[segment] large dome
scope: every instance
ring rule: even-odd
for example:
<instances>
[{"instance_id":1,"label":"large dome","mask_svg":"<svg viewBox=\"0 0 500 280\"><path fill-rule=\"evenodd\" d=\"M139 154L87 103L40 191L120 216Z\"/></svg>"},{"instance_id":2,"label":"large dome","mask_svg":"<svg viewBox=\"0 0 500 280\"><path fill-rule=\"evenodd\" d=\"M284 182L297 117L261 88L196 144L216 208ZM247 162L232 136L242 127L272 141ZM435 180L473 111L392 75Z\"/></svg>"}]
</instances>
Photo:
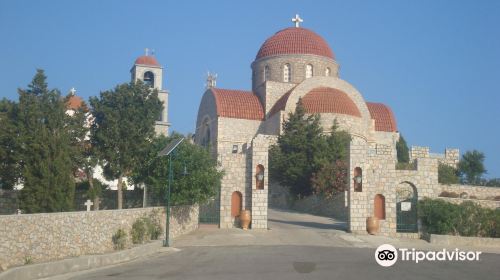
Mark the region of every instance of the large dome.
<instances>
[{"instance_id":1,"label":"large dome","mask_svg":"<svg viewBox=\"0 0 500 280\"><path fill-rule=\"evenodd\" d=\"M319 35L308 29L300 27L291 27L279 31L275 34L266 40L259 50L255 60L265 57L277 55L292 54L311 54L330 58L334 60L335 57L327 42Z\"/></svg>"}]
</instances>

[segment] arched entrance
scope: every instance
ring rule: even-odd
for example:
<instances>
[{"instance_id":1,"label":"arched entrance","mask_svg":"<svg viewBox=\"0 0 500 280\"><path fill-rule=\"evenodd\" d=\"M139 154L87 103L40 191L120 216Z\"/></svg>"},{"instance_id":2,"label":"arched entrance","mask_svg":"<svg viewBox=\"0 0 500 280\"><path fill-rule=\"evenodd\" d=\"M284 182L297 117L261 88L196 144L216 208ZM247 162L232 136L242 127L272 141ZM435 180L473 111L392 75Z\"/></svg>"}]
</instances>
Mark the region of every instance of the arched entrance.
<instances>
[{"instance_id":1,"label":"arched entrance","mask_svg":"<svg viewBox=\"0 0 500 280\"><path fill-rule=\"evenodd\" d=\"M242 194L238 191L236 191L232 193L231 200L231 215L233 218L239 216L242 209Z\"/></svg>"},{"instance_id":2,"label":"arched entrance","mask_svg":"<svg viewBox=\"0 0 500 280\"><path fill-rule=\"evenodd\" d=\"M412 183L408 182L402 182L397 186L396 191L396 215L397 223L396 232L418 232L417 217L417 209L418 193L416 187Z\"/></svg>"}]
</instances>

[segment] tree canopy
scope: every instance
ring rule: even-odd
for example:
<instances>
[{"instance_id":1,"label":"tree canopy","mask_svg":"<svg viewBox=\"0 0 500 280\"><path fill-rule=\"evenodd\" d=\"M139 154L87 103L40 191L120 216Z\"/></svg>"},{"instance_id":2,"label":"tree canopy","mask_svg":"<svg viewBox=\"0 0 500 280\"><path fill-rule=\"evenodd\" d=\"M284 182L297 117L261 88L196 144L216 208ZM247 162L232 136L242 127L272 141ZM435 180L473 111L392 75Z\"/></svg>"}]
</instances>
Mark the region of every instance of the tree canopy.
<instances>
[{"instance_id":1,"label":"tree canopy","mask_svg":"<svg viewBox=\"0 0 500 280\"><path fill-rule=\"evenodd\" d=\"M223 175L222 171L217 170L216 164L216 160L212 158L207 150L200 146L192 144L188 141L183 141L177 148L172 156L172 161L173 183L171 190L171 200L172 204L177 205L197 203L202 203L215 195ZM148 188L148 192L153 192L157 198L164 199L168 178L168 157L159 157L158 152L160 151L172 141L182 136L178 134L174 134L170 137L159 136L154 138L148 151L143 158L144 163L136 168L131 178L134 184L144 184Z\"/></svg>"},{"instance_id":2,"label":"tree canopy","mask_svg":"<svg viewBox=\"0 0 500 280\"><path fill-rule=\"evenodd\" d=\"M396 144L397 157L398 163L409 163L409 151L406 140L405 139L401 133L400 136L400 137Z\"/></svg>"},{"instance_id":3,"label":"tree canopy","mask_svg":"<svg viewBox=\"0 0 500 280\"><path fill-rule=\"evenodd\" d=\"M482 176L487 172L484 166L484 161L485 157L484 153L474 150L472 151L468 151L462 155L462 157L458 165L459 174L460 174L463 182L469 184L480 184Z\"/></svg>"},{"instance_id":4,"label":"tree canopy","mask_svg":"<svg viewBox=\"0 0 500 280\"><path fill-rule=\"evenodd\" d=\"M323 130L320 124L320 116L316 114L312 115L307 115L300 99L297 104L295 112L289 114L288 118L283 124L283 132L278 138L277 144L271 147L269 156L270 166L270 173L271 179L276 180L283 185L289 187L293 195L301 196L307 196L316 191L320 192L327 189L331 189L332 185L326 187L322 178L335 176L346 172L338 172L336 162L339 160L346 160L348 153L348 145L351 137L345 132L337 130L337 123L333 123L331 135L323 135Z\"/></svg>"},{"instance_id":5,"label":"tree canopy","mask_svg":"<svg viewBox=\"0 0 500 280\"><path fill-rule=\"evenodd\" d=\"M118 179L118 208L122 209L122 188L123 178L132 174L133 169L142 163L149 146L155 135L154 124L159 117L163 106L158 97L158 91L139 81L119 85L113 90L101 92L100 97L92 97L90 101L92 114L94 118L91 128L91 143L100 159L100 164L104 167L105 175L110 179Z\"/></svg>"},{"instance_id":6,"label":"tree canopy","mask_svg":"<svg viewBox=\"0 0 500 280\"><path fill-rule=\"evenodd\" d=\"M17 119L18 135L18 143L17 147L20 155L23 188L20 195L20 207L26 212L44 212L67 211L72 209L74 192L73 163L72 159L75 152L73 145L73 137L71 129L71 117L66 114L66 108L64 100L58 90L49 90L43 70L38 70L27 89L19 89L19 102Z\"/></svg>"}]
</instances>

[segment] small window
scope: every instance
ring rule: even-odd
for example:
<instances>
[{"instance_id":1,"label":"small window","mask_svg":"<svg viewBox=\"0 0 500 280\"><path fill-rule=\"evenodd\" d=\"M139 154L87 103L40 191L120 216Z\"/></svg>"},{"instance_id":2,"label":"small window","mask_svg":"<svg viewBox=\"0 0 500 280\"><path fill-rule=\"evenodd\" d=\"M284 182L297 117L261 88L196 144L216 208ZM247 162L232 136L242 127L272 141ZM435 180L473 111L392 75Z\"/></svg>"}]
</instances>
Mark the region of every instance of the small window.
<instances>
[{"instance_id":1,"label":"small window","mask_svg":"<svg viewBox=\"0 0 500 280\"><path fill-rule=\"evenodd\" d=\"M256 189L263 190L264 188L264 180L265 172L264 174L265 169L264 169L263 165L259 164L256 168Z\"/></svg>"},{"instance_id":2,"label":"small window","mask_svg":"<svg viewBox=\"0 0 500 280\"><path fill-rule=\"evenodd\" d=\"M232 153L234 154L238 153L238 145L233 145L232 148Z\"/></svg>"},{"instance_id":3,"label":"small window","mask_svg":"<svg viewBox=\"0 0 500 280\"><path fill-rule=\"evenodd\" d=\"M154 74L150 71L148 71L144 73L144 77L143 82L150 87L154 87Z\"/></svg>"},{"instance_id":4,"label":"small window","mask_svg":"<svg viewBox=\"0 0 500 280\"><path fill-rule=\"evenodd\" d=\"M283 81L286 82L290 82L290 66L289 64L285 64L283 70Z\"/></svg>"},{"instance_id":5,"label":"small window","mask_svg":"<svg viewBox=\"0 0 500 280\"><path fill-rule=\"evenodd\" d=\"M268 81L270 78L270 67L266 65L264 69L264 81Z\"/></svg>"},{"instance_id":6,"label":"small window","mask_svg":"<svg viewBox=\"0 0 500 280\"><path fill-rule=\"evenodd\" d=\"M325 70L325 76L328 76L326 77L330 76L331 71L330 68L327 67Z\"/></svg>"},{"instance_id":7,"label":"small window","mask_svg":"<svg viewBox=\"0 0 500 280\"><path fill-rule=\"evenodd\" d=\"M309 78L311 78L313 75L313 66L311 64L307 64L306 67L306 71L305 76L306 74L306 79Z\"/></svg>"},{"instance_id":8,"label":"small window","mask_svg":"<svg viewBox=\"0 0 500 280\"><path fill-rule=\"evenodd\" d=\"M357 192L362 192L362 170L360 167L356 167L354 170L354 179L353 177L354 185L354 191Z\"/></svg>"}]
</instances>

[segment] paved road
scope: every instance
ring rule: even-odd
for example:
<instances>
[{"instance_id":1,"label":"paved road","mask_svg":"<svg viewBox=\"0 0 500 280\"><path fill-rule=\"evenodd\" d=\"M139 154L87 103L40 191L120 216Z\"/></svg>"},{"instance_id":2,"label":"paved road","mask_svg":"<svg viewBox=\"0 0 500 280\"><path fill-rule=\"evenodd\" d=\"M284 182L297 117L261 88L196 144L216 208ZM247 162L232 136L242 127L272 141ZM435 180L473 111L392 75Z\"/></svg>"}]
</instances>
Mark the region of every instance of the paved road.
<instances>
[{"instance_id":1,"label":"paved road","mask_svg":"<svg viewBox=\"0 0 500 280\"><path fill-rule=\"evenodd\" d=\"M422 262L417 264L410 262L399 262L389 268L380 267L374 260L374 248L379 242L398 241L379 237L354 236L343 231L345 225L329 218L306 215L275 210L271 210L269 220L271 230L261 231L224 230L204 229L175 240L174 246L179 248L179 252L158 254L133 262L103 269L76 274L56 279L71 279L75 280L100 279L213 279L221 280L228 279L377 279L481 279L500 279L500 255L482 253L480 262ZM419 240L412 244L422 245Z\"/></svg>"}]
</instances>

